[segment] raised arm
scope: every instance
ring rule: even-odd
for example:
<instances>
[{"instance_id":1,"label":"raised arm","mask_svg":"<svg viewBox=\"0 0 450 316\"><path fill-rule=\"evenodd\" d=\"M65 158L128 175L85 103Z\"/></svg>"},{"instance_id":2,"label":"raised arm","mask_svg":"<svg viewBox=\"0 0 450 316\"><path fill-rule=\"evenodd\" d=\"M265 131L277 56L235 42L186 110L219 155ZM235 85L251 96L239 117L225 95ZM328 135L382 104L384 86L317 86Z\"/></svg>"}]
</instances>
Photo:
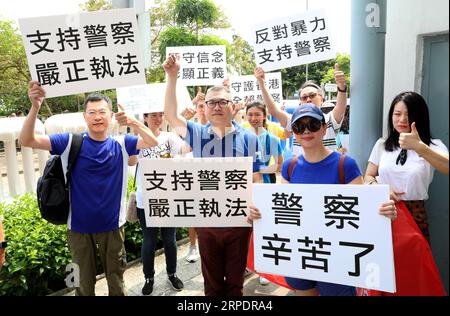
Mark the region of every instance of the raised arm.
<instances>
[{"instance_id":1,"label":"raised arm","mask_svg":"<svg viewBox=\"0 0 450 316\"><path fill-rule=\"evenodd\" d=\"M411 133L401 133L399 139L399 144L402 149L411 149L417 152L418 155L422 157L428 162L436 169L445 175L449 175L449 156L434 150L424 143L421 140L414 121L411 126Z\"/></svg>"},{"instance_id":2,"label":"raised arm","mask_svg":"<svg viewBox=\"0 0 450 316\"><path fill-rule=\"evenodd\" d=\"M338 87L338 93L337 98L336 105L333 110L333 116L335 120L338 124L341 124L344 118L346 110L347 104L347 87L345 79L345 73L340 70L339 64L335 64L335 70L334 74L336 83Z\"/></svg>"},{"instance_id":3,"label":"raised arm","mask_svg":"<svg viewBox=\"0 0 450 316\"><path fill-rule=\"evenodd\" d=\"M19 142L22 146L51 151L51 143L49 138L47 135L43 135L35 134L35 123L41 106L45 98L45 90L41 86L39 82L35 81L30 81L28 88L28 95L31 102L32 106L28 115L23 125L21 132L19 136Z\"/></svg>"},{"instance_id":4,"label":"raised arm","mask_svg":"<svg viewBox=\"0 0 450 316\"><path fill-rule=\"evenodd\" d=\"M265 73L263 69L258 66L255 70L254 74L257 80L261 90L264 102L267 107L270 114L277 119L285 129L289 123L289 117L287 113L281 110L275 102L272 97L269 93L265 81Z\"/></svg>"},{"instance_id":5,"label":"raised arm","mask_svg":"<svg viewBox=\"0 0 450 316\"><path fill-rule=\"evenodd\" d=\"M185 138L187 133L187 122L185 118L178 114L178 104L177 100L176 91L177 78L180 67L179 56L171 55L165 60L163 67L167 75L167 82L165 98L165 102L164 111L166 119L171 127L177 134L183 138Z\"/></svg>"}]
</instances>

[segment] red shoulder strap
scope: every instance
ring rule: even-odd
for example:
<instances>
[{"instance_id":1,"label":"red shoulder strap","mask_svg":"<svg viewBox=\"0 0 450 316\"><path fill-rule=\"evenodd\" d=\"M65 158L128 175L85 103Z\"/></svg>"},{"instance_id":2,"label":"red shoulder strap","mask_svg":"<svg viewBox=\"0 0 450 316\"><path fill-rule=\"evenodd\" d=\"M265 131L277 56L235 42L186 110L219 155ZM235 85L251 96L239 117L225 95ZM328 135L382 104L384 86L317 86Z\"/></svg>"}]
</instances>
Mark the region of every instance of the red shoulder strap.
<instances>
[{"instance_id":1,"label":"red shoulder strap","mask_svg":"<svg viewBox=\"0 0 450 316\"><path fill-rule=\"evenodd\" d=\"M290 181L291 180L291 176L296 163L299 157L300 156L295 156L292 160L290 166L288 170L288 177L290 177L286 180Z\"/></svg>"},{"instance_id":2,"label":"red shoulder strap","mask_svg":"<svg viewBox=\"0 0 450 316\"><path fill-rule=\"evenodd\" d=\"M339 162L339 174L340 184L345 184L345 176L344 165L346 157L345 155L342 155Z\"/></svg>"}]
</instances>

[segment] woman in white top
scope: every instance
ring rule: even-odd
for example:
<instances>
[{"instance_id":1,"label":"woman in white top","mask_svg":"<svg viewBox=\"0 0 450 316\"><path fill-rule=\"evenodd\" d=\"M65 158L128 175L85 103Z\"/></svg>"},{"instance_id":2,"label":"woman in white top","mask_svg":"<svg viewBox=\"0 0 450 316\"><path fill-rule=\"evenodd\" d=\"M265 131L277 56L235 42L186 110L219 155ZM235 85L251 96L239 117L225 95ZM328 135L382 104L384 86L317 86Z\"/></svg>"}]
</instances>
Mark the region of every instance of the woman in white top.
<instances>
[{"instance_id":1,"label":"woman in white top","mask_svg":"<svg viewBox=\"0 0 450 316\"><path fill-rule=\"evenodd\" d=\"M162 112L144 114L144 119L147 125L157 138L159 145L141 150L139 155L139 159L150 159L173 158L176 156L190 152L189 146L177 135L172 132L165 132L160 130L161 126L164 121L164 113ZM153 290L155 269L154 264L155 250L158 237L157 237L159 228L155 227L147 227L144 210L144 203L142 193L142 183L139 176L136 180L137 186L136 195L137 211L141 228L143 233L143 242L141 252L145 282L142 291L142 295L150 295ZM174 290L181 291L184 287L183 283L176 274L177 262L176 227L165 227L161 229L161 236L165 252L166 262L166 269L169 281ZM128 164L131 166L137 164L137 155L129 158Z\"/></svg>"},{"instance_id":2,"label":"woman in white top","mask_svg":"<svg viewBox=\"0 0 450 316\"><path fill-rule=\"evenodd\" d=\"M414 92L405 92L400 94L393 100L388 117L388 136L386 140L380 139L375 145L371 154L365 176L365 182L369 184L378 183L390 185L391 193L391 199L397 201L403 201L414 218L425 238L429 241L429 235L427 215L424 205L428 197L428 188L432 181L435 169L448 176L449 170L449 161L448 150L441 140L431 138L430 125L428 106L422 96Z\"/></svg>"}]
</instances>

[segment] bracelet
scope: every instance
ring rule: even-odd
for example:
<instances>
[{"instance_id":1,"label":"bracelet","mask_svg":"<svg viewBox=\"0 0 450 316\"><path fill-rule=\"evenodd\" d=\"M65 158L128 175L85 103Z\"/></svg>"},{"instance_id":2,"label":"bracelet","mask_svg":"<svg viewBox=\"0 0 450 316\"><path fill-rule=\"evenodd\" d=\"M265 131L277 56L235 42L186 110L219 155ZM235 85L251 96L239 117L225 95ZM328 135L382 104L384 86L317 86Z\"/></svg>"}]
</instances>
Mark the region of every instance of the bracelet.
<instances>
[{"instance_id":1,"label":"bracelet","mask_svg":"<svg viewBox=\"0 0 450 316\"><path fill-rule=\"evenodd\" d=\"M346 93L348 90L348 88L346 84L345 83L345 87L342 91L338 86L337 88L339 92Z\"/></svg>"},{"instance_id":2,"label":"bracelet","mask_svg":"<svg viewBox=\"0 0 450 316\"><path fill-rule=\"evenodd\" d=\"M378 183L375 177L373 177L373 178L366 182L364 183L367 185L372 185L374 183Z\"/></svg>"}]
</instances>

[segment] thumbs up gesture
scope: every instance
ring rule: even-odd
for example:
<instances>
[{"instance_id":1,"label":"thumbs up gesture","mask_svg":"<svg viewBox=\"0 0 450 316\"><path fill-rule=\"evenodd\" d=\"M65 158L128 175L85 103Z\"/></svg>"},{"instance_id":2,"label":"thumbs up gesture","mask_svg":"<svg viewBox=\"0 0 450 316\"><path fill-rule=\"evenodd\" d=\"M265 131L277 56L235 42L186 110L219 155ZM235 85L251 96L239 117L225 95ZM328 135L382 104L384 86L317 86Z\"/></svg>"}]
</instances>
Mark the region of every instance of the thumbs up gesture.
<instances>
[{"instance_id":1,"label":"thumbs up gesture","mask_svg":"<svg viewBox=\"0 0 450 316\"><path fill-rule=\"evenodd\" d=\"M119 124L121 126L131 126L135 121L135 119L131 117L130 117L126 114L125 109L121 104L118 104L118 108L119 110L115 115L116 120Z\"/></svg>"},{"instance_id":2,"label":"thumbs up gesture","mask_svg":"<svg viewBox=\"0 0 450 316\"><path fill-rule=\"evenodd\" d=\"M411 125L411 132L409 133L401 133L399 137L399 144L402 149L409 149L413 150L417 152L422 144L424 144L421 140L418 132L416 126L415 122L414 121Z\"/></svg>"},{"instance_id":3,"label":"thumbs up gesture","mask_svg":"<svg viewBox=\"0 0 450 316\"><path fill-rule=\"evenodd\" d=\"M340 90L345 90L346 86L345 72L344 74L344 72L340 70L340 67L338 63L335 64L335 69L334 73L335 81L338 86Z\"/></svg>"}]
</instances>

